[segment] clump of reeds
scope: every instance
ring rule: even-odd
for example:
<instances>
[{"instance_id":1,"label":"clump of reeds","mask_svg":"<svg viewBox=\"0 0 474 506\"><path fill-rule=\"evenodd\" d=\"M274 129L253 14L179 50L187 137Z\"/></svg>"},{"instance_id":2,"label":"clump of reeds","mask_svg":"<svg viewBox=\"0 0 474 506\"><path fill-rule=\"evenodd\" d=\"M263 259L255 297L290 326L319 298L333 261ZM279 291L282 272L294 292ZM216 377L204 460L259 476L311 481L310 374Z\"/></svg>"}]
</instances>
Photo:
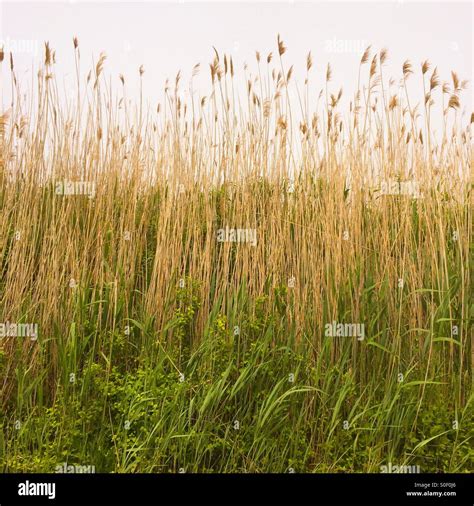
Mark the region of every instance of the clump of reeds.
<instances>
[{"instance_id":1,"label":"clump of reeds","mask_svg":"<svg viewBox=\"0 0 474 506\"><path fill-rule=\"evenodd\" d=\"M103 53L83 83L78 39L72 40L77 72L77 92L67 99L59 93L54 50L46 42L44 63L26 101L10 55L11 104L0 113L0 314L3 322L36 322L40 330L38 340L1 338L1 402L10 423L29 418L34 411L68 402L63 391L74 387L69 374L82 378L82 390L70 393L78 404L98 402L97 423L116 432L123 419L110 421L107 402L102 405L98 392L120 381L113 375L142 371L158 399L155 377L199 373L199 380L168 410L169 423L147 425L147 438L131 442L125 437L123 458L113 465L120 470L143 469L126 451L142 444L155 449L157 433L167 435L163 454L172 454L171 428L175 420L183 434L198 434L180 456L206 455L208 419L217 424L230 405L244 427L255 432L248 462L233 454L239 470L286 470L291 449L280 462L270 442L282 419L309 430L305 469L335 469L327 464L334 456L328 446L344 417L360 417L375 430L377 445L364 470L379 465L387 442L395 453L403 430L416 430L427 395L448 395L454 414L470 404L473 348L470 323L470 218L471 127L461 114L462 94L468 85L454 71L446 83L428 61L421 64L422 105L411 103L406 81L416 79L417 68L408 60L403 63L399 82L383 75L387 49L375 54L370 46L362 55L357 85L346 111L342 110L343 88L332 86L332 68L327 65L324 89L312 100L313 55L306 56L306 76L299 114L293 107L293 66L286 66L284 41L278 36L275 55L256 53L257 72L246 74L246 101L239 93L233 57L215 52L210 67L210 94L185 101L180 94L181 74L165 85L164 98L153 112L145 110L142 97L135 108L126 97L126 79L121 74L119 92L110 91L104 77L106 58ZM331 321L363 322L366 339L328 339L324 326ZM216 231L227 228L254 230L257 244L217 241ZM281 346L298 355L303 367L290 360L278 373ZM436 103L441 103L441 136L434 135L432 123ZM273 378L253 375L264 368L264 353L270 353ZM305 371L298 387L284 379L297 369ZM210 469L214 456L191 463L194 470ZM92 388L97 366L105 371L99 391ZM235 449L241 444L226 425L218 438L231 438ZM179 459L163 462L150 450L160 465L180 468ZM233 353L223 356L212 347L214 341ZM230 460L216 466L221 470L233 470ZM60 194L70 182L75 195ZM193 409L186 400L191 391L196 397ZM287 386L299 401L292 406ZM407 405L392 404L407 395ZM193 67L191 85L201 68ZM270 469L259 459L265 453ZM251 404L253 411L233 401ZM454 449L451 470L457 466ZM0 50L0 66L7 64Z\"/></svg>"}]
</instances>

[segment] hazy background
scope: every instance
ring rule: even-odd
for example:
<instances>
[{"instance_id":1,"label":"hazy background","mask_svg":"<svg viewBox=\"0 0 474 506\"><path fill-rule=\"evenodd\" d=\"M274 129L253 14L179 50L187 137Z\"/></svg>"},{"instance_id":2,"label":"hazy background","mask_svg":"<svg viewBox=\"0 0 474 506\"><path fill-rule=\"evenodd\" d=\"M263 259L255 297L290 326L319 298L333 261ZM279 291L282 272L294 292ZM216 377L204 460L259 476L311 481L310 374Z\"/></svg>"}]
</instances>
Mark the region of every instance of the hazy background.
<instances>
[{"instance_id":1,"label":"hazy background","mask_svg":"<svg viewBox=\"0 0 474 506\"><path fill-rule=\"evenodd\" d=\"M102 51L107 54L104 75L112 79L112 84L119 90L121 85L118 76L125 75L128 97L136 96L139 84L138 67L144 65L143 85L145 98L154 107L162 100L165 78L174 78L179 69L183 71L183 89L187 87L192 68L199 61L202 66L201 75L195 87L200 94L208 94L210 82L208 66L214 55L212 46L233 56L238 78L244 83L243 62L249 63L249 71L256 71L255 50L259 50L264 58L269 51L276 53L276 37L279 32L288 49L284 57L287 68L294 63L296 81L301 88L304 82L306 54L311 50L314 62L311 86L316 96L322 86L327 62L331 62L333 73L331 91L335 93L343 86L345 104L353 96L361 52L370 43L377 52L383 47L389 48L389 58L383 77L400 79L402 62L410 58L417 73L409 81L417 100L422 98L420 63L426 59L437 65L441 80L450 80L451 69L459 73L460 79L472 79L472 46L473 2L412 2L408 1L374 2L306 2L294 1L270 2L216 1L212 2L184 1L149 1L145 2L87 1L74 0L68 2L50 1L22 2L0 1L0 41L14 56L17 75L22 83L32 76L32 66L43 59L43 44L47 39L56 51L56 74L67 91L74 84L73 35L79 38L83 74L87 73ZM471 83L462 101L468 116L471 111L472 87ZM2 70L5 75L8 69L5 60ZM6 86L3 99L5 104L8 91Z\"/></svg>"}]
</instances>

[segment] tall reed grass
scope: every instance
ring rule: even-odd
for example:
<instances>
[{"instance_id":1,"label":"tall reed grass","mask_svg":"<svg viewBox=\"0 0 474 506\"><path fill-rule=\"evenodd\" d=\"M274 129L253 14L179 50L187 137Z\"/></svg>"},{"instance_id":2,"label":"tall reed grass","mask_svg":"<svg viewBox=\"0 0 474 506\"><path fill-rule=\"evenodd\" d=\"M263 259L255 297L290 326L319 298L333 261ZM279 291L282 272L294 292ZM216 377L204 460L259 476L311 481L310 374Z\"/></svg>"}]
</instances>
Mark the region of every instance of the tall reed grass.
<instances>
[{"instance_id":1,"label":"tall reed grass","mask_svg":"<svg viewBox=\"0 0 474 506\"><path fill-rule=\"evenodd\" d=\"M11 86L9 103L0 114L0 315L2 323L38 325L38 337L9 335L0 338L0 468L4 471L51 471L64 462L120 472L286 472L379 471L385 464L420 465L422 471L470 471L474 466L472 370L472 151L471 122L460 110L467 84L453 72L446 83L427 60L419 67L404 61L399 78L388 80L383 71L389 52L367 49L361 57L358 81L347 110L340 108L343 89L333 86L331 66L326 66L326 84L316 100L311 100L313 56L307 55L305 87L297 88L279 36L274 54L257 54L254 74L246 67L247 96L239 94L233 57L216 52L209 66L209 96L192 93L193 80L203 68L193 68L188 102L181 97L181 74L167 85L156 111L128 100L123 75L112 85L105 75L106 57L102 54L83 82L78 39L72 40L78 83L72 97L62 94L54 50L46 42L44 61L31 88L24 91L16 75L13 57L0 51L1 87ZM328 323L363 324L364 336L328 335ZM217 241L219 231L235 229L255 234L256 242ZM425 103L411 102L406 81L418 79ZM442 134L433 134L434 105L440 105Z\"/></svg>"}]
</instances>

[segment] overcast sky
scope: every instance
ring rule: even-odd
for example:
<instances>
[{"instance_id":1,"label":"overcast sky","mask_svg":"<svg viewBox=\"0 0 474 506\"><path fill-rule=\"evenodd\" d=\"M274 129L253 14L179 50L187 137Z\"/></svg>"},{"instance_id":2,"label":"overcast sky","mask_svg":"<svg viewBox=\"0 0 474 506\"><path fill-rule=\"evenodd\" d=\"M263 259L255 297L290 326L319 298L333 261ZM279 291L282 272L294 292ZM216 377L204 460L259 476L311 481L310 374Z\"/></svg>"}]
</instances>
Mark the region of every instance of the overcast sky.
<instances>
[{"instance_id":1,"label":"overcast sky","mask_svg":"<svg viewBox=\"0 0 474 506\"><path fill-rule=\"evenodd\" d=\"M285 58L287 65L294 64L296 82L303 85L306 54L311 50L314 62L312 83L317 90L321 87L327 62L332 64L334 92L343 85L346 99L354 90L361 51L370 43L377 51L386 46L390 53L385 75L401 78L401 65L409 57L418 73L411 85L421 90L419 64L426 59L437 65L442 80L449 80L451 70L457 71L461 79L472 80L473 2L411 2L406 0L386 2L306 2L294 1L268 2L216 1L212 2L178 1L116 2L112 1L16 2L0 0L0 38L6 50L14 53L16 70L19 77L31 75L31 63L43 58L43 44L47 39L56 51L57 59L56 73L67 83L72 82L73 74L72 36L78 36L84 74L102 51L108 55L104 73L119 87L119 73L126 77L129 97L138 89L138 67L143 64L145 71L143 78L145 96L153 106L161 100L165 78L174 77L181 68L185 84L194 64L201 62L204 74L199 84L205 94L209 87L208 65L213 57L212 47L232 55L237 69L242 69L245 61L251 69L255 64L255 50L261 51L263 55L276 50L276 36L279 32L288 48ZM467 114L471 111L472 85L463 99Z\"/></svg>"}]
</instances>

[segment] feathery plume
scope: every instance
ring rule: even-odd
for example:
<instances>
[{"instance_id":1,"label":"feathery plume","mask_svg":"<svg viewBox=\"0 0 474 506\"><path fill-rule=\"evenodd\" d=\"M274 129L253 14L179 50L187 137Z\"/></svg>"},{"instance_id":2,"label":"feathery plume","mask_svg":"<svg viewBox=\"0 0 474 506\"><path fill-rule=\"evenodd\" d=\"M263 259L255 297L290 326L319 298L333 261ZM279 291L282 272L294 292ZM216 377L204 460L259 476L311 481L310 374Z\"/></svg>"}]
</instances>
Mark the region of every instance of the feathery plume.
<instances>
[{"instance_id":1,"label":"feathery plume","mask_svg":"<svg viewBox=\"0 0 474 506\"><path fill-rule=\"evenodd\" d=\"M361 65L366 64L370 56L371 45L369 45L364 52L361 58L360 63Z\"/></svg>"},{"instance_id":2,"label":"feathery plume","mask_svg":"<svg viewBox=\"0 0 474 506\"><path fill-rule=\"evenodd\" d=\"M307 56L307 61L306 66L308 72L311 68L313 64L311 52L309 52Z\"/></svg>"},{"instance_id":3,"label":"feathery plume","mask_svg":"<svg viewBox=\"0 0 474 506\"><path fill-rule=\"evenodd\" d=\"M403 69L402 67L404 77L405 79L408 78L409 75L413 73L412 68L412 66L409 60L406 60L403 64Z\"/></svg>"},{"instance_id":4,"label":"feathery plume","mask_svg":"<svg viewBox=\"0 0 474 506\"><path fill-rule=\"evenodd\" d=\"M279 33L277 36L278 49L280 57L281 56L286 52L286 48L282 40L281 39Z\"/></svg>"},{"instance_id":5,"label":"feathery plume","mask_svg":"<svg viewBox=\"0 0 474 506\"><path fill-rule=\"evenodd\" d=\"M330 81L332 76L332 72L330 64L328 62L327 66L326 75L326 82L328 82Z\"/></svg>"},{"instance_id":6,"label":"feathery plume","mask_svg":"<svg viewBox=\"0 0 474 506\"><path fill-rule=\"evenodd\" d=\"M435 67L430 79L430 91L431 91L437 87L438 87L440 83L439 78L437 71L437 67Z\"/></svg>"}]
</instances>

